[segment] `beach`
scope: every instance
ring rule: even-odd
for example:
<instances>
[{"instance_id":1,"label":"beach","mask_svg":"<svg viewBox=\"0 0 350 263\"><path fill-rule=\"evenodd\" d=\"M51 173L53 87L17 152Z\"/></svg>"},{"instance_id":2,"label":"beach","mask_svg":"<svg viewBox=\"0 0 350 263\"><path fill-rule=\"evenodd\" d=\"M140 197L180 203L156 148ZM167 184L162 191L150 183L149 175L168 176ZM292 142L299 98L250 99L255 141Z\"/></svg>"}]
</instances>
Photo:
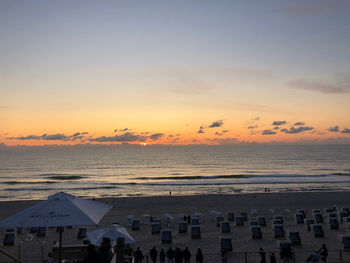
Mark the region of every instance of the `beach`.
<instances>
[{"instance_id":1,"label":"beach","mask_svg":"<svg viewBox=\"0 0 350 263\"><path fill-rule=\"evenodd\" d=\"M350 232L350 230L345 223L340 223L340 230L330 230L325 222L323 226L325 233L325 238L315 238L312 231L307 231L305 224L296 224L294 215L298 209L307 210L307 218L312 218L312 209L320 209L324 214L324 208L336 206L339 208L350 207L350 192L344 191L336 191L332 192L301 192L279 193L269 192L265 193L237 194L229 195L225 194L205 195L179 196L129 197L96 199L98 201L114 206L105 216L97 227L88 227L89 231L109 226L113 223L118 223L122 226L125 226L131 235L137 241L132 245L135 249L139 246L145 256L154 245L160 252L160 248L168 249L169 245L161 245L161 235L152 235L150 224L140 226L140 230L132 231L127 222L127 215L133 215L137 219L142 219L142 214L148 214L161 220L164 213L169 213L175 220L172 229L172 247L189 248L194 258L197 248L201 248L204 254L205 262L222 262L219 255L220 249L219 237L224 236L232 237L233 252L256 251L261 247L266 251L275 251L277 247L277 241L282 239L275 239L269 218L271 214L270 208L274 210L274 215L281 215L289 208L284 225L285 231L292 230L299 230L301 238L301 245L292 248L296 250L312 250L319 249L324 242L330 250L340 249L341 245L337 236ZM251 209L257 209L257 216L266 216L267 226L262 228L262 239L253 240L251 236L249 221L242 228L231 223L231 233L222 234L220 227L217 227L215 222L210 221L209 212L214 210L222 213L226 219L226 212L234 212L236 216L243 212L247 212L250 217ZM45 237L34 237L32 242L25 241L27 232L21 235L17 235L14 247L1 247L17 257L20 252L22 259L40 259L43 255L45 259L54 242L58 240L58 235L54 229L48 229ZM201 226L201 239L191 239L190 226L187 233L183 234L178 233L178 214L193 215L197 212L202 213L203 222ZM0 202L0 221L36 203L38 201L12 201L8 202ZM83 242L77 239L78 227L71 229L66 229L63 235L64 245L75 244L80 244ZM248 261L258 260L258 254L251 254ZM330 252L330 258L338 258L337 252ZM300 258L306 258L310 253L305 251L305 255L299 254ZM5 230L1 229L0 237L2 242Z\"/></svg>"}]
</instances>

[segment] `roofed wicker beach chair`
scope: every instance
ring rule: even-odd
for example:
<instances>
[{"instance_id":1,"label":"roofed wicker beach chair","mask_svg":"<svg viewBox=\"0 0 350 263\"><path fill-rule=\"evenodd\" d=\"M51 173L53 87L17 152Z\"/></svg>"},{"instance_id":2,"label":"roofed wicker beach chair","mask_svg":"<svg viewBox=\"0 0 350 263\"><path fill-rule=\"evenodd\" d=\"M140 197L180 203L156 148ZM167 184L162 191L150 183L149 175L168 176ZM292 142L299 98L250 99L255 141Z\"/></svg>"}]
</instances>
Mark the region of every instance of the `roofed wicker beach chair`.
<instances>
[{"instance_id":1,"label":"roofed wicker beach chair","mask_svg":"<svg viewBox=\"0 0 350 263\"><path fill-rule=\"evenodd\" d=\"M161 228L161 223L159 222L152 222L151 225L151 231L152 235L156 234L160 234Z\"/></svg>"},{"instance_id":2,"label":"roofed wicker beach chair","mask_svg":"<svg viewBox=\"0 0 350 263\"><path fill-rule=\"evenodd\" d=\"M127 219L127 223L130 227L131 226L134 219L134 215L129 215L125 218Z\"/></svg>"},{"instance_id":3,"label":"roofed wicker beach chair","mask_svg":"<svg viewBox=\"0 0 350 263\"><path fill-rule=\"evenodd\" d=\"M251 221L249 223L250 226L258 226L259 225L257 219L255 218L251 218Z\"/></svg>"},{"instance_id":4,"label":"roofed wicker beach chair","mask_svg":"<svg viewBox=\"0 0 350 263\"><path fill-rule=\"evenodd\" d=\"M232 252L233 248L232 247L232 238L228 237L220 237L220 242L221 252L224 253Z\"/></svg>"},{"instance_id":5,"label":"roofed wicker beach chair","mask_svg":"<svg viewBox=\"0 0 350 263\"><path fill-rule=\"evenodd\" d=\"M304 224L304 218L305 218L303 214L299 213L297 213L296 215L295 213L296 223L299 224Z\"/></svg>"},{"instance_id":6,"label":"roofed wicker beach chair","mask_svg":"<svg viewBox=\"0 0 350 263\"><path fill-rule=\"evenodd\" d=\"M87 228L79 228L78 237L78 239L82 239L86 238Z\"/></svg>"},{"instance_id":7,"label":"roofed wicker beach chair","mask_svg":"<svg viewBox=\"0 0 350 263\"><path fill-rule=\"evenodd\" d=\"M185 222L179 222L178 224L179 228L178 229L178 233L187 233L187 223Z\"/></svg>"},{"instance_id":8,"label":"roofed wicker beach chair","mask_svg":"<svg viewBox=\"0 0 350 263\"><path fill-rule=\"evenodd\" d=\"M39 227L37 233L37 235L35 236L40 237L45 237L46 235L46 227Z\"/></svg>"},{"instance_id":9,"label":"roofed wicker beach chair","mask_svg":"<svg viewBox=\"0 0 350 263\"><path fill-rule=\"evenodd\" d=\"M136 219L132 221L132 229L133 231L138 230L140 230L140 220Z\"/></svg>"},{"instance_id":10,"label":"roofed wicker beach chair","mask_svg":"<svg viewBox=\"0 0 350 263\"><path fill-rule=\"evenodd\" d=\"M344 207L340 210L343 212L346 212L348 217L349 215L350 217L350 208L348 207Z\"/></svg>"},{"instance_id":11,"label":"roofed wicker beach chair","mask_svg":"<svg viewBox=\"0 0 350 263\"><path fill-rule=\"evenodd\" d=\"M299 231L291 230L289 232L289 236L291 244L294 245L301 245L301 240L300 236Z\"/></svg>"},{"instance_id":12,"label":"roofed wicker beach chair","mask_svg":"<svg viewBox=\"0 0 350 263\"><path fill-rule=\"evenodd\" d=\"M227 212L227 220L231 222L234 222L235 218L234 213L232 212Z\"/></svg>"},{"instance_id":13,"label":"roofed wicker beach chair","mask_svg":"<svg viewBox=\"0 0 350 263\"><path fill-rule=\"evenodd\" d=\"M3 243L4 246L14 246L15 238L15 233L13 232L7 232L5 235Z\"/></svg>"},{"instance_id":14,"label":"roofed wicker beach chair","mask_svg":"<svg viewBox=\"0 0 350 263\"><path fill-rule=\"evenodd\" d=\"M242 218L243 218L244 221L248 221L248 213L246 212L242 212L240 213Z\"/></svg>"},{"instance_id":15,"label":"roofed wicker beach chair","mask_svg":"<svg viewBox=\"0 0 350 263\"><path fill-rule=\"evenodd\" d=\"M236 226L244 226L244 221L243 217L239 216L236 216L236 221L235 219L236 223L235 221Z\"/></svg>"},{"instance_id":16,"label":"roofed wicker beach chair","mask_svg":"<svg viewBox=\"0 0 350 263\"><path fill-rule=\"evenodd\" d=\"M283 225L283 221L279 220L280 219L276 219L272 221L272 224L275 225Z\"/></svg>"},{"instance_id":17,"label":"roofed wicker beach chair","mask_svg":"<svg viewBox=\"0 0 350 263\"><path fill-rule=\"evenodd\" d=\"M192 226L191 229L191 239L201 239L201 231L200 226Z\"/></svg>"},{"instance_id":18,"label":"roofed wicker beach chair","mask_svg":"<svg viewBox=\"0 0 350 263\"><path fill-rule=\"evenodd\" d=\"M258 219L258 221L259 225L263 227L267 225L266 220L267 219L263 216L259 216Z\"/></svg>"},{"instance_id":19,"label":"roofed wicker beach chair","mask_svg":"<svg viewBox=\"0 0 350 263\"><path fill-rule=\"evenodd\" d=\"M324 208L324 211L327 215L329 213L333 213L334 212L332 208Z\"/></svg>"},{"instance_id":20,"label":"roofed wicker beach chair","mask_svg":"<svg viewBox=\"0 0 350 263\"><path fill-rule=\"evenodd\" d=\"M224 222L224 217L222 216L217 216L216 219L216 224L219 228L221 223L223 220Z\"/></svg>"},{"instance_id":21,"label":"roofed wicker beach chair","mask_svg":"<svg viewBox=\"0 0 350 263\"><path fill-rule=\"evenodd\" d=\"M191 225L200 225L200 220L196 218L191 220Z\"/></svg>"},{"instance_id":22,"label":"roofed wicker beach chair","mask_svg":"<svg viewBox=\"0 0 350 263\"><path fill-rule=\"evenodd\" d=\"M171 244L172 242L172 232L169 230L163 230L162 233L161 243L164 244Z\"/></svg>"},{"instance_id":23,"label":"roofed wicker beach chair","mask_svg":"<svg viewBox=\"0 0 350 263\"><path fill-rule=\"evenodd\" d=\"M339 212L339 215L341 222L344 222L344 220L348 215L346 212L342 211L343 212Z\"/></svg>"},{"instance_id":24,"label":"roofed wicker beach chair","mask_svg":"<svg viewBox=\"0 0 350 263\"><path fill-rule=\"evenodd\" d=\"M150 224L150 214L143 214L142 217L142 223L145 225Z\"/></svg>"},{"instance_id":25,"label":"roofed wicker beach chair","mask_svg":"<svg viewBox=\"0 0 350 263\"><path fill-rule=\"evenodd\" d=\"M284 220L283 216L279 215L275 215L277 216L274 216L274 220L280 220L281 224L284 224Z\"/></svg>"},{"instance_id":26,"label":"roofed wicker beach chair","mask_svg":"<svg viewBox=\"0 0 350 263\"><path fill-rule=\"evenodd\" d=\"M312 209L312 213L313 215L318 214L322 213L321 212L321 210L319 209Z\"/></svg>"},{"instance_id":27,"label":"roofed wicker beach chair","mask_svg":"<svg viewBox=\"0 0 350 263\"><path fill-rule=\"evenodd\" d=\"M277 224L273 226L273 229L275 238L284 238L285 236L284 226L280 224L280 225Z\"/></svg>"},{"instance_id":28,"label":"roofed wicker beach chair","mask_svg":"<svg viewBox=\"0 0 350 263\"><path fill-rule=\"evenodd\" d=\"M315 215L314 213L314 218L316 223L322 224L323 222L323 215L320 213L316 213Z\"/></svg>"},{"instance_id":29,"label":"roofed wicker beach chair","mask_svg":"<svg viewBox=\"0 0 350 263\"><path fill-rule=\"evenodd\" d=\"M309 219L311 218L307 219L309 218L305 219L304 220L305 227L309 232L311 229L311 225L315 224L315 220L313 219Z\"/></svg>"},{"instance_id":30,"label":"roofed wicker beach chair","mask_svg":"<svg viewBox=\"0 0 350 263\"><path fill-rule=\"evenodd\" d=\"M195 212L193 216L193 220L194 219L198 220L199 224L202 224L203 222L203 214L199 212Z\"/></svg>"},{"instance_id":31,"label":"roofed wicker beach chair","mask_svg":"<svg viewBox=\"0 0 350 263\"><path fill-rule=\"evenodd\" d=\"M312 228L314 235L314 237L318 238L320 237L324 237L324 231L322 225L318 224L314 224L313 226L312 224Z\"/></svg>"},{"instance_id":32,"label":"roofed wicker beach chair","mask_svg":"<svg viewBox=\"0 0 350 263\"><path fill-rule=\"evenodd\" d=\"M338 218L338 217L337 213L333 212L334 213L330 213L326 214L328 215L328 218Z\"/></svg>"},{"instance_id":33,"label":"roofed wicker beach chair","mask_svg":"<svg viewBox=\"0 0 350 263\"><path fill-rule=\"evenodd\" d=\"M339 225L338 220L337 218L329 218L328 221L329 228L332 230L337 230L339 229Z\"/></svg>"},{"instance_id":34,"label":"roofed wicker beach chair","mask_svg":"<svg viewBox=\"0 0 350 263\"><path fill-rule=\"evenodd\" d=\"M338 236L339 239L341 243L343 249L350 249L350 235L348 234L344 235L342 235Z\"/></svg>"},{"instance_id":35,"label":"roofed wicker beach chair","mask_svg":"<svg viewBox=\"0 0 350 263\"><path fill-rule=\"evenodd\" d=\"M231 231L229 222L221 222L221 229L222 233L230 233Z\"/></svg>"},{"instance_id":36,"label":"roofed wicker beach chair","mask_svg":"<svg viewBox=\"0 0 350 263\"><path fill-rule=\"evenodd\" d=\"M303 209L300 209L296 212L299 214L303 214L303 215L305 219L307 215L307 211Z\"/></svg>"},{"instance_id":37,"label":"roofed wicker beach chair","mask_svg":"<svg viewBox=\"0 0 350 263\"><path fill-rule=\"evenodd\" d=\"M252 239L262 239L262 234L261 227L259 226L252 226L251 229Z\"/></svg>"}]
</instances>

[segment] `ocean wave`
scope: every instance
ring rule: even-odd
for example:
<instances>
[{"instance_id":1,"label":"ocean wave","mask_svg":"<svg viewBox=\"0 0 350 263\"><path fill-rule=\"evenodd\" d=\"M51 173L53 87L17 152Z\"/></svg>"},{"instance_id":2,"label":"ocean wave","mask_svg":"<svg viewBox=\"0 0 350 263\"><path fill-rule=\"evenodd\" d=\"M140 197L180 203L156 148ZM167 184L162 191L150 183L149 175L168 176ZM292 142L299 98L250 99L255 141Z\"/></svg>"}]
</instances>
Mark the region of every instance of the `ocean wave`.
<instances>
[{"instance_id":1,"label":"ocean wave","mask_svg":"<svg viewBox=\"0 0 350 263\"><path fill-rule=\"evenodd\" d=\"M6 181L4 182L0 182L0 184L11 185L28 184L54 184L59 182L51 181Z\"/></svg>"},{"instance_id":2,"label":"ocean wave","mask_svg":"<svg viewBox=\"0 0 350 263\"><path fill-rule=\"evenodd\" d=\"M77 180L89 177L92 175L84 174L69 174L53 173L49 173L47 174L41 174L38 176L43 177L44 177L48 179L55 180Z\"/></svg>"},{"instance_id":3,"label":"ocean wave","mask_svg":"<svg viewBox=\"0 0 350 263\"><path fill-rule=\"evenodd\" d=\"M236 174L224 175L202 176L197 175L193 176L159 176L151 177L153 176L135 177L130 179L143 181L150 180L158 181L173 180L207 180L214 179L212 180L219 179L242 179L247 178L245 179L252 178L310 178L324 177L335 176L350 176L350 173L344 173L338 172L340 173L322 174L267 174Z\"/></svg>"}]
</instances>

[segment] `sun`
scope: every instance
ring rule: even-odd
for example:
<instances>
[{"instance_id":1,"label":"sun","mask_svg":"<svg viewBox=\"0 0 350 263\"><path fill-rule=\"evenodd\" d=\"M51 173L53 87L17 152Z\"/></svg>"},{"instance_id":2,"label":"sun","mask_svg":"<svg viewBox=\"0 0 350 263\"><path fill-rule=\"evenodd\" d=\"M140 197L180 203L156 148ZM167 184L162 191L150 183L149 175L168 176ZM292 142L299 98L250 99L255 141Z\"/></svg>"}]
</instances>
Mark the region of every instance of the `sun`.
<instances>
[{"instance_id":1,"label":"sun","mask_svg":"<svg viewBox=\"0 0 350 263\"><path fill-rule=\"evenodd\" d=\"M147 146L148 144L144 142L139 144L142 146Z\"/></svg>"}]
</instances>

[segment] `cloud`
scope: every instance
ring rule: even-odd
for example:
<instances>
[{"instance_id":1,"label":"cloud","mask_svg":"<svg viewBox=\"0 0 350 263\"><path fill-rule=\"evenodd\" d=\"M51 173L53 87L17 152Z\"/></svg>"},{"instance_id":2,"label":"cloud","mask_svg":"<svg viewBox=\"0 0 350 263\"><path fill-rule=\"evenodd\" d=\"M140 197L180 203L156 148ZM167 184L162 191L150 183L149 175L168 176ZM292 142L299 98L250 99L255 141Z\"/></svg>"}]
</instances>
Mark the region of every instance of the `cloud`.
<instances>
[{"instance_id":1,"label":"cloud","mask_svg":"<svg viewBox=\"0 0 350 263\"><path fill-rule=\"evenodd\" d=\"M333 126L335 127L331 127L327 129L329 132L339 132L339 126Z\"/></svg>"},{"instance_id":2,"label":"cloud","mask_svg":"<svg viewBox=\"0 0 350 263\"><path fill-rule=\"evenodd\" d=\"M115 129L114 132L119 132L117 131L122 132L130 131L130 129L126 128L122 129Z\"/></svg>"},{"instance_id":3,"label":"cloud","mask_svg":"<svg viewBox=\"0 0 350 263\"><path fill-rule=\"evenodd\" d=\"M281 128L277 126L272 129L276 130L279 130Z\"/></svg>"},{"instance_id":4,"label":"cloud","mask_svg":"<svg viewBox=\"0 0 350 263\"><path fill-rule=\"evenodd\" d=\"M95 142L133 142L138 141L142 142L146 140L146 137L142 135L140 135L133 133L129 132L125 132L124 134L112 136L103 136L95 138L91 138L88 140Z\"/></svg>"},{"instance_id":5,"label":"cloud","mask_svg":"<svg viewBox=\"0 0 350 263\"><path fill-rule=\"evenodd\" d=\"M237 138L233 138L233 137L231 138L218 138L208 139L208 141L217 143L219 145L235 145L240 144L240 142Z\"/></svg>"},{"instance_id":6,"label":"cloud","mask_svg":"<svg viewBox=\"0 0 350 263\"><path fill-rule=\"evenodd\" d=\"M307 1L299 3L293 2L286 3L284 6L274 11L281 13L284 13L293 16L301 17L304 16L312 16L325 14L337 11L337 10L350 9L349 1L345 0L310 0L312 1Z\"/></svg>"},{"instance_id":7,"label":"cloud","mask_svg":"<svg viewBox=\"0 0 350 263\"><path fill-rule=\"evenodd\" d=\"M250 120L252 121L259 121L260 119L260 117L255 117Z\"/></svg>"},{"instance_id":8,"label":"cloud","mask_svg":"<svg viewBox=\"0 0 350 263\"><path fill-rule=\"evenodd\" d=\"M208 128L213 128L220 127L224 124L222 120L217 120L219 121L214 121L210 126L209 124Z\"/></svg>"},{"instance_id":9,"label":"cloud","mask_svg":"<svg viewBox=\"0 0 350 263\"><path fill-rule=\"evenodd\" d=\"M295 125L293 126L301 126L305 125L305 122L297 122L293 124Z\"/></svg>"},{"instance_id":10,"label":"cloud","mask_svg":"<svg viewBox=\"0 0 350 263\"><path fill-rule=\"evenodd\" d=\"M206 133L205 132L202 127L202 125L199 130L198 129L197 133L200 134Z\"/></svg>"},{"instance_id":11,"label":"cloud","mask_svg":"<svg viewBox=\"0 0 350 263\"><path fill-rule=\"evenodd\" d=\"M216 132L215 135L220 136L224 135L222 134L224 133Z\"/></svg>"},{"instance_id":12,"label":"cloud","mask_svg":"<svg viewBox=\"0 0 350 263\"><path fill-rule=\"evenodd\" d=\"M262 135L273 135L277 133L269 129L266 130L263 130L262 133Z\"/></svg>"},{"instance_id":13,"label":"cloud","mask_svg":"<svg viewBox=\"0 0 350 263\"><path fill-rule=\"evenodd\" d=\"M226 133L230 131L228 130L223 130L222 133Z\"/></svg>"},{"instance_id":14,"label":"cloud","mask_svg":"<svg viewBox=\"0 0 350 263\"><path fill-rule=\"evenodd\" d=\"M41 138L41 136L33 135L28 135L28 136L12 137L7 138L7 139L11 139L24 140L40 140Z\"/></svg>"},{"instance_id":15,"label":"cloud","mask_svg":"<svg viewBox=\"0 0 350 263\"><path fill-rule=\"evenodd\" d=\"M258 128L258 125L251 125L246 128L248 129L254 129Z\"/></svg>"},{"instance_id":16,"label":"cloud","mask_svg":"<svg viewBox=\"0 0 350 263\"><path fill-rule=\"evenodd\" d=\"M345 128L340 132L346 134L350 134L350 129L349 128Z\"/></svg>"},{"instance_id":17,"label":"cloud","mask_svg":"<svg viewBox=\"0 0 350 263\"><path fill-rule=\"evenodd\" d=\"M289 129L282 129L281 132L283 132L287 134L294 134L301 133L307 131L314 130L314 128L313 127L301 126L302 127L294 128L296 127L292 127Z\"/></svg>"},{"instance_id":18,"label":"cloud","mask_svg":"<svg viewBox=\"0 0 350 263\"><path fill-rule=\"evenodd\" d=\"M271 124L275 126L285 125L286 123L286 121L275 121Z\"/></svg>"},{"instance_id":19,"label":"cloud","mask_svg":"<svg viewBox=\"0 0 350 263\"><path fill-rule=\"evenodd\" d=\"M154 133L156 134L152 134L149 138L152 140L157 140L163 137L165 135L162 133Z\"/></svg>"},{"instance_id":20,"label":"cloud","mask_svg":"<svg viewBox=\"0 0 350 263\"><path fill-rule=\"evenodd\" d=\"M41 136L41 139L44 140L62 140L66 141L69 140L69 137L63 134L57 134L49 135L45 134Z\"/></svg>"},{"instance_id":21,"label":"cloud","mask_svg":"<svg viewBox=\"0 0 350 263\"><path fill-rule=\"evenodd\" d=\"M288 83L287 84L290 88L307 90L321 93L326 94L341 94L350 92L350 84L349 80L344 83L331 84L322 82L321 81L304 79L297 79L299 80L295 80Z\"/></svg>"}]
</instances>

